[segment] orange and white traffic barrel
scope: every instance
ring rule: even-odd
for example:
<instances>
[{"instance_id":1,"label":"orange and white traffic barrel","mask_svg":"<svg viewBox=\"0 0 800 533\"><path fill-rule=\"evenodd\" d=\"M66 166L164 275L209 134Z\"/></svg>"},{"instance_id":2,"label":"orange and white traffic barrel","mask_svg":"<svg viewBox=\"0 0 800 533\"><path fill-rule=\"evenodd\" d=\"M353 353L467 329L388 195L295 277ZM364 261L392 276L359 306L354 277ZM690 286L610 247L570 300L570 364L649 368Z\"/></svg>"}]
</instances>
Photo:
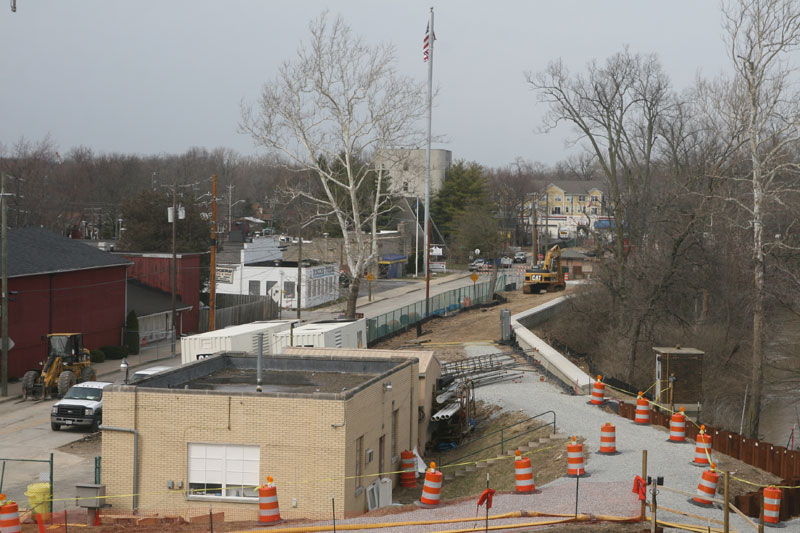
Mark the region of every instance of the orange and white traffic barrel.
<instances>
[{"instance_id":1,"label":"orange and white traffic barrel","mask_svg":"<svg viewBox=\"0 0 800 533\"><path fill-rule=\"evenodd\" d=\"M671 417L670 422L670 427L669 442L681 443L686 441L685 432L686 417L684 413L685 408L681 407L678 413L674 413Z\"/></svg>"},{"instance_id":2,"label":"orange and white traffic barrel","mask_svg":"<svg viewBox=\"0 0 800 533\"><path fill-rule=\"evenodd\" d=\"M259 523L275 523L281 521L276 487L272 476L268 476L267 483L259 488Z\"/></svg>"},{"instance_id":3,"label":"orange and white traffic barrel","mask_svg":"<svg viewBox=\"0 0 800 533\"><path fill-rule=\"evenodd\" d=\"M567 475L570 477L577 477L585 474L585 470L583 450L582 444L576 442L576 437L572 435L572 441L567 443L568 467Z\"/></svg>"},{"instance_id":4,"label":"orange and white traffic barrel","mask_svg":"<svg viewBox=\"0 0 800 533\"><path fill-rule=\"evenodd\" d=\"M650 416L649 401L643 397L643 393L639 392L637 397L634 422L637 424L646 425L650 425Z\"/></svg>"},{"instance_id":5,"label":"orange and white traffic barrel","mask_svg":"<svg viewBox=\"0 0 800 533\"><path fill-rule=\"evenodd\" d=\"M694 461L692 463L698 466L705 466L711 463L709 460L710 456L712 437L705 433L705 426L702 424L696 439L696 448Z\"/></svg>"},{"instance_id":6,"label":"orange and white traffic barrel","mask_svg":"<svg viewBox=\"0 0 800 533\"><path fill-rule=\"evenodd\" d=\"M615 426L608 422L605 425L601 426L601 444L598 453L609 455L617 454L615 438Z\"/></svg>"},{"instance_id":7,"label":"orange and white traffic barrel","mask_svg":"<svg viewBox=\"0 0 800 533\"><path fill-rule=\"evenodd\" d=\"M5 505L0 506L0 533L21 533L22 530L19 515L18 503L9 500Z\"/></svg>"},{"instance_id":8,"label":"orange and white traffic barrel","mask_svg":"<svg viewBox=\"0 0 800 533\"><path fill-rule=\"evenodd\" d=\"M436 463L431 461L429 469L426 472L422 494L419 503L421 506L428 507L434 507L439 505L443 476L441 472L436 469Z\"/></svg>"},{"instance_id":9,"label":"orange and white traffic barrel","mask_svg":"<svg viewBox=\"0 0 800 533\"><path fill-rule=\"evenodd\" d=\"M515 450L515 466L516 492L531 492L535 491L535 486L533 478L533 473L530 458L521 456L520 450Z\"/></svg>"},{"instance_id":10,"label":"orange and white traffic barrel","mask_svg":"<svg viewBox=\"0 0 800 533\"><path fill-rule=\"evenodd\" d=\"M764 522L770 524L778 524L780 520L781 490L775 486L765 487L763 492L764 500Z\"/></svg>"},{"instance_id":11,"label":"orange and white traffic barrel","mask_svg":"<svg viewBox=\"0 0 800 533\"><path fill-rule=\"evenodd\" d=\"M565 282L569 280L569 276L567 272L564 272L564 280Z\"/></svg>"},{"instance_id":12,"label":"orange and white traffic barrel","mask_svg":"<svg viewBox=\"0 0 800 533\"><path fill-rule=\"evenodd\" d=\"M593 385L592 391L592 395L590 403L594 405L602 405L605 401L604 395L605 385L602 381L602 376L598 375L596 380Z\"/></svg>"},{"instance_id":13,"label":"orange and white traffic barrel","mask_svg":"<svg viewBox=\"0 0 800 533\"><path fill-rule=\"evenodd\" d=\"M416 486L415 458L413 452L404 449L401 453L401 463L400 486L406 488L411 488Z\"/></svg>"},{"instance_id":14,"label":"orange and white traffic barrel","mask_svg":"<svg viewBox=\"0 0 800 533\"><path fill-rule=\"evenodd\" d=\"M697 490L697 496L693 497L690 502L703 506L711 506L713 502L709 499L714 497L719 479L719 476L716 472L716 464L711 462L710 469L703 472Z\"/></svg>"}]
</instances>

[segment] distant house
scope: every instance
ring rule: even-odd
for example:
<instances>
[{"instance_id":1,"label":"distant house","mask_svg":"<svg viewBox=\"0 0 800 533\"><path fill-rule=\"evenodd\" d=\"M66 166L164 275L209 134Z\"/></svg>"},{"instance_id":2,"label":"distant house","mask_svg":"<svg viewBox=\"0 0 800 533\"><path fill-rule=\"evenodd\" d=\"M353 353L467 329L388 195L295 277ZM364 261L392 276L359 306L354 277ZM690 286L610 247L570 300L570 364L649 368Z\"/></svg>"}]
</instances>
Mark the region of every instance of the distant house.
<instances>
[{"instance_id":1,"label":"distant house","mask_svg":"<svg viewBox=\"0 0 800 533\"><path fill-rule=\"evenodd\" d=\"M575 238L579 226L592 227L597 222L609 219L606 215L607 205L605 194L605 185L598 181L572 180L564 180L548 184L543 190L537 193L536 201L537 227L551 239L566 238Z\"/></svg>"},{"instance_id":2,"label":"distant house","mask_svg":"<svg viewBox=\"0 0 800 533\"><path fill-rule=\"evenodd\" d=\"M49 333L83 333L85 345L91 349L107 345L120 345L126 314L126 290L127 270L131 263L128 259L108 253L40 228L8 229L7 258L7 269L10 298L8 305L9 335L15 345L9 353L8 376L19 377L27 370L39 368L38 363L46 358L46 343L41 337Z\"/></svg>"}]
</instances>

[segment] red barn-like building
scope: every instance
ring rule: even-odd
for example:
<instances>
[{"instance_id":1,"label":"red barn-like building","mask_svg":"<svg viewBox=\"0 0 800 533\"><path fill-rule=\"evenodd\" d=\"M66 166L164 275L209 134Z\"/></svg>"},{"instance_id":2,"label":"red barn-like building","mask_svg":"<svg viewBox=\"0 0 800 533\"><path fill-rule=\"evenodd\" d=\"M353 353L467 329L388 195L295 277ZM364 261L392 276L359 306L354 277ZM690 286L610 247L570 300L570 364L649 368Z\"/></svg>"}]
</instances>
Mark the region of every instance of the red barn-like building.
<instances>
[{"instance_id":1,"label":"red barn-like building","mask_svg":"<svg viewBox=\"0 0 800 533\"><path fill-rule=\"evenodd\" d=\"M83 333L85 346L92 349L107 345L120 345L126 312L127 271L130 261L40 228L8 229L7 258L7 271L10 300L8 304L8 334L15 344L8 354L8 376L19 377L27 370L40 368L37 364L46 358L46 343L41 337L49 333Z\"/></svg>"},{"instance_id":2,"label":"red barn-like building","mask_svg":"<svg viewBox=\"0 0 800 533\"><path fill-rule=\"evenodd\" d=\"M178 334L197 331L199 320L200 298L200 283L201 253L177 253L176 294L180 299L179 308L191 308L180 312ZM133 262L128 274L130 278L137 281L141 284L161 291L168 294L172 292L171 275L172 254L159 253L121 253L120 255Z\"/></svg>"}]
</instances>

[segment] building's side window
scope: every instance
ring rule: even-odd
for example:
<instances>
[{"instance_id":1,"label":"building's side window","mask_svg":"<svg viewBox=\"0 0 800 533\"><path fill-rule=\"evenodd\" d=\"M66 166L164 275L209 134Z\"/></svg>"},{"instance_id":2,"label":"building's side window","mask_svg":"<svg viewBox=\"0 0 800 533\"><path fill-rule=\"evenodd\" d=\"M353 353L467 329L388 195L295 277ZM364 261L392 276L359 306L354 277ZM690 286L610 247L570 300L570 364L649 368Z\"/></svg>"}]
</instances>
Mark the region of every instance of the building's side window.
<instances>
[{"instance_id":1,"label":"building's side window","mask_svg":"<svg viewBox=\"0 0 800 533\"><path fill-rule=\"evenodd\" d=\"M258 446L225 445L221 444L201 444L189 443L188 474L190 497L253 498L258 497L260 451Z\"/></svg>"},{"instance_id":2,"label":"building's side window","mask_svg":"<svg viewBox=\"0 0 800 533\"><path fill-rule=\"evenodd\" d=\"M355 472L356 490L360 489L362 486L362 480L361 478L363 470L363 460L364 456L363 449L363 435L356 440L355 451L356 455Z\"/></svg>"},{"instance_id":3,"label":"building's side window","mask_svg":"<svg viewBox=\"0 0 800 533\"><path fill-rule=\"evenodd\" d=\"M591 208L591 212L590 214L594 215L598 214L598 212L597 208L593 207Z\"/></svg>"},{"instance_id":4,"label":"building's side window","mask_svg":"<svg viewBox=\"0 0 800 533\"><path fill-rule=\"evenodd\" d=\"M555 195L554 200L555 202L559 202L559 204L562 200L562 197L559 195Z\"/></svg>"},{"instance_id":5,"label":"building's side window","mask_svg":"<svg viewBox=\"0 0 800 533\"><path fill-rule=\"evenodd\" d=\"M580 202L585 202L586 198L586 195L579 195L578 198Z\"/></svg>"},{"instance_id":6,"label":"building's side window","mask_svg":"<svg viewBox=\"0 0 800 533\"><path fill-rule=\"evenodd\" d=\"M284 296L287 298L294 298L295 296L295 282L293 281L285 281L284 284Z\"/></svg>"},{"instance_id":7,"label":"building's side window","mask_svg":"<svg viewBox=\"0 0 800 533\"><path fill-rule=\"evenodd\" d=\"M551 214L561 214L561 207L559 206L553 206L552 209Z\"/></svg>"},{"instance_id":8,"label":"building's side window","mask_svg":"<svg viewBox=\"0 0 800 533\"><path fill-rule=\"evenodd\" d=\"M593 202L599 202L599 196L595 195L592 195L591 200Z\"/></svg>"}]
</instances>

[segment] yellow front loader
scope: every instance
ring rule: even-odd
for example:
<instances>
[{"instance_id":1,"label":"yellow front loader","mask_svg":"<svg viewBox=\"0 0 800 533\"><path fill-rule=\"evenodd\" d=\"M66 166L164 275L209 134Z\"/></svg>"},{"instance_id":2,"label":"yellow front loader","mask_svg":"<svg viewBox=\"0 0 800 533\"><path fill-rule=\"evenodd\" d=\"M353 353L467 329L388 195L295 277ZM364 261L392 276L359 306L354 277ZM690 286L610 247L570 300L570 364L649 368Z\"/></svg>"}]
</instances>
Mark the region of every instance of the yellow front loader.
<instances>
[{"instance_id":1,"label":"yellow front loader","mask_svg":"<svg viewBox=\"0 0 800 533\"><path fill-rule=\"evenodd\" d=\"M22 379L23 389L23 398L44 399L49 395L57 394L60 399L75 383L96 380L96 371L91 365L89 351L83 347L83 335L79 333L56 333L47 335L48 355L46 361L39 363L42 367L41 371L31 370L25 373Z\"/></svg>"}]
</instances>

